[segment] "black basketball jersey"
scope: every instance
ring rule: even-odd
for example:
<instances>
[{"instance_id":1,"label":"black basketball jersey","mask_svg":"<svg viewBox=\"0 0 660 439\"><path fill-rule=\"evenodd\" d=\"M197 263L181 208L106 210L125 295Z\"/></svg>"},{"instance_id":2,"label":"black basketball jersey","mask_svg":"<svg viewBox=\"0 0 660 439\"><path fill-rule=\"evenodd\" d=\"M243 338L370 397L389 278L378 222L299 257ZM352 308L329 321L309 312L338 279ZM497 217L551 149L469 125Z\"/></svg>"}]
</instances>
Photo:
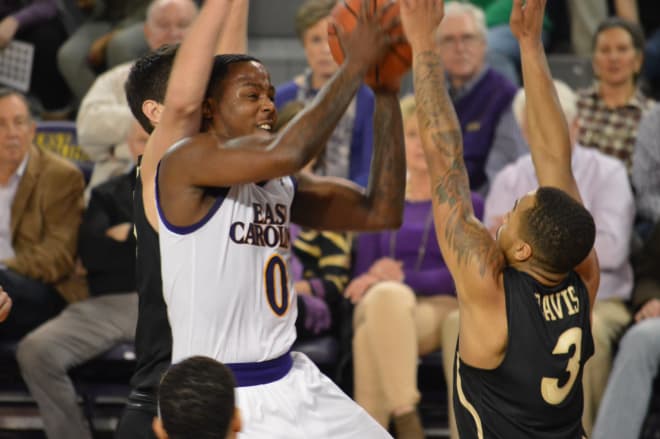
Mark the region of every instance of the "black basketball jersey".
<instances>
[{"instance_id":1,"label":"black basketball jersey","mask_svg":"<svg viewBox=\"0 0 660 439\"><path fill-rule=\"evenodd\" d=\"M135 185L134 198L134 220L137 242L136 275L139 304L135 343L137 361L136 370L130 382L132 388L155 395L161 376L169 366L171 357L172 341L171 331L162 292L161 267L158 235L146 218L142 195L142 183L138 169L138 177Z\"/></svg>"},{"instance_id":2,"label":"black basketball jersey","mask_svg":"<svg viewBox=\"0 0 660 439\"><path fill-rule=\"evenodd\" d=\"M584 364L593 354L594 348L590 324L590 309L588 292L578 274L572 271L560 285L550 288L541 285L530 276L511 267L504 271L504 285L508 326L508 343L504 359L496 369L488 370L471 367L462 361L457 352L454 367L454 390L453 401L459 433L462 439L492 438L505 439L576 439L584 437L581 420L583 408L582 376Z\"/></svg>"}]
</instances>

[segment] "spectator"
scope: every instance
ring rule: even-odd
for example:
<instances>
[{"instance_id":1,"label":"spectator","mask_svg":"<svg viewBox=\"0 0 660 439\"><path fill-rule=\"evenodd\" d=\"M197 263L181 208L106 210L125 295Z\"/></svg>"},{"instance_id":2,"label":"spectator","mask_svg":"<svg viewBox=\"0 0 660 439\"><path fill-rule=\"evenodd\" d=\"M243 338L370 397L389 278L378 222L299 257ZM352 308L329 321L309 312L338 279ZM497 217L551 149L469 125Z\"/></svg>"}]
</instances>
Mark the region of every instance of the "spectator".
<instances>
[{"instance_id":1,"label":"spectator","mask_svg":"<svg viewBox=\"0 0 660 439\"><path fill-rule=\"evenodd\" d=\"M620 162L593 149L585 148L575 143L576 125L576 97L572 90L563 83L555 82L560 102L571 130L571 137L573 141L572 168L584 204L593 216L597 231L594 245L600 264L600 284L592 315L592 332L595 348L594 356L587 362L583 372L582 381L584 396L583 426L588 435L591 431L599 404L611 369L612 353L614 345L630 320L630 315L624 303L630 298L633 281L632 269L629 260L629 251L634 215L634 204L632 192L625 169ZM495 179L485 205L485 225L494 232L503 221L502 215L508 211L516 199L538 187L531 156L525 156L504 169ZM514 110L525 134L526 128L524 114L525 98L521 90L514 101Z\"/></svg>"},{"instance_id":2,"label":"spectator","mask_svg":"<svg viewBox=\"0 0 660 439\"><path fill-rule=\"evenodd\" d=\"M374 99L373 94L367 86L362 85L329 139L324 153L318 157L313 171L319 175L326 175L346 178L366 188L368 180L373 140L373 125ZM330 13L336 2L335 0L306 0L296 14L296 31L303 45L309 67L304 73L293 80L278 87L275 99L276 106L281 109L287 102L295 100L309 104L323 85L332 77L338 67L331 55L328 44L327 29Z\"/></svg>"},{"instance_id":3,"label":"spectator","mask_svg":"<svg viewBox=\"0 0 660 439\"><path fill-rule=\"evenodd\" d=\"M517 74L520 64L520 53L518 44L509 27L509 19L513 5L513 0L468 0L468 2L480 8L484 11L488 29L487 34L487 41L489 50L493 53L499 55L515 69ZM546 17L542 36L544 45L548 45L549 39L550 22ZM498 68L494 63L493 67Z\"/></svg>"},{"instance_id":4,"label":"spectator","mask_svg":"<svg viewBox=\"0 0 660 439\"><path fill-rule=\"evenodd\" d=\"M13 312L0 328L0 339L18 339L60 311L67 302L73 302L87 297L87 288L73 276L78 230L82 216L84 183L82 174L75 166L49 152L43 151L34 146L35 127L24 95L8 89L0 89L0 283L12 299L14 306Z\"/></svg>"},{"instance_id":5,"label":"spectator","mask_svg":"<svg viewBox=\"0 0 660 439\"><path fill-rule=\"evenodd\" d=\"M10 298L7 293L3 290L0 285L0 323L4 321L8 316L11 310L12 302Z\"/></svg>"},{"instance_id":6,"label":"spectator","mask_svg":"<svg viewBox=\"0 0 660 439\"><path fill-rule=\"evenodd\" d=\"M124 84L133 62L131 61L115 67L99 76L83 99L77 116L76 125L79 144L95 163L93 174L89 185L88 194L91 188L113 176L120 175L130 169L134 164L126 142L128 132L134 120L127 102ZM149 6L143 32L149 48L153 50L163 45L179 43L197 14L197 5L191 0L153 0Z\"/></svg>"},{"instance_id":7,"label":"spectator","mask_svg":"<svg viewBox=\"0 0 660 439\"><path fill-rule=\"evenodd\" d=\"M578 92L578 121L579 131L577 141L581 145L598 149L603 153L620 159L630 172L632 157L638 125L643 115L654 103L645 97L638 87L637 80L642 67L644 42L641 30L634 24L614 16L600 24L593 38L593 68L598 81L589 88Z\"/></svg>"},{"instance_id":8,"label":"spectator","mask_svg":"<svg viewBox=\"0 0 660 439\"><path fill-rule=\"evenodd\" d=\"M41 117L45 119L66 119L70 110L70 105L71 94L68 87L56 65L56 58L58 49L67 38L67 34L58 11L56 0L34 0L30 1L14 0L0 1L0 49L5 48L11 41L18 40L28 42L34 45L34 52L29 93L37 98L44 112Z\"/></svg>"},{"instance_id":9,"label":"spectator","mask_svg":"<svg viewBox=\"0 0 660 439\"><path fill-rule=\"evenodd\" d=\"M132 221L132 194L135 184L135 169L95 188L81 226L79 246L80 257L87 276L91 298L70 305L60 314L26 335L18 346L17 359L24 379L40 410L46 434L49 439L92 439L92 434L77 403L77 395L68 373L70 369L85 362L109 349L121 341L133 341L137 321L138 299L136 291L135 268L136 247ZM136 121L130 131L128 141L131 152L135 158L143 152L148 135Z\"/></svg>"},{"instance_id":10,"label":"spectator","mask_svg":"<svg viewBox=\"0 0 660 439\"><path fill-rule=\"evenodd\" d=\"M644 239L644 246L633 258L636 274L632 305L635 313L635 323L621 339L608 385L603 398L593 434L594 439L620 438L625 437L636 438L640 436L644 419L649 407L653 389L653 383L660 365L660 273L658 269L660 263L660 179L660 107L656 106L644 118L640 124L633 160L632 178L636 190L638 213L646 227L640 228Z\"/></svg>"},{"instance_id":11,"label":"spectator","mask_svg":"<svg viewBox=\"0 0 660 439\"><path fill-rule=\"evenodd\" d=\"M471 190L483 193L487 191L489 181L503 167L528 151L511 110L511 103L517 87L485 63L485 54L487 49L486 38L486 27L484 13L477 7L469 4L452 2L445 6L445 16L438 29L438 43L441 48L441 60L448 76L450 94L460 121L464 144L464 158L469 176Z\"/></svg>"},{"instance_id":12,"label":"spectator","mask_svg":"<svg viewBox=\"0 0 660 439\"><path fill-rule=\"evenodd\" d=\"M430 179L418 132L414 96L403 98L401 105L404 124L408 177L403 223L398 231L364 234L358 240L354 278L346 290L346 296L356 303L353 340L355 400L386 429L392 417L398 437L413 439L425 437L416 408L419 398L417 387L417 373L418 357L436 350L442 346L443 352L453 352L455 345L448 344L443 325L445 317L458 306L451 276L441 256L433 228ZM475 211L481 217L482 203L478 195L474 195ZM444 362L450 365L454 356L446 356Z\"/></svg>"},{"instance_id":13,"label":"spectator","mask_svg":"<svg viewBox=\"0 0 660 439\"><path fill-rule=\"evenodd\" d=\"M154 431L159 439L191 439L195 438L214 439L234 439L241 430L241 419L239 411L235 406L235 397L234 393L235 381L229 369L221 363L208 357L194 356L170 367L164 375L159 387L158 395L159 415L153 422Z\"/></svg>"},{"instance_id":14,"label":"spectator","mask_svg":"<svg viewBox=\"0 0 660 439\"><path fill-rule=\"evenodd\" d=\"M99 72L136 58L148 50L143 31L142 21L144 21L149 0L77 0L78 6L88 14L86 19L66 41L59 50L57 56L57 64L68 85L79 102L83 98Z\"/></svg>"}]
</instances>

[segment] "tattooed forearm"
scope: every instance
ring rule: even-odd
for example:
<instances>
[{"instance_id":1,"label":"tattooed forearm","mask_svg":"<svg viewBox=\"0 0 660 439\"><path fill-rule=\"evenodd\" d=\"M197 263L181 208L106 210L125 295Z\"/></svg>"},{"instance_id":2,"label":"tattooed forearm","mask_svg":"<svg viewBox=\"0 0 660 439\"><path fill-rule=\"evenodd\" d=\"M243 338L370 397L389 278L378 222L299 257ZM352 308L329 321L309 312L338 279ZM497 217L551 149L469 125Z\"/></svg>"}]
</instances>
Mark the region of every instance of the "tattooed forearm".
<instances>
[{"instance_id":1,"label":"tattooed forearm","mask_svg":"<svg viewBox=\"0 0 660 439\"><path fill-rule=\"evenodd\" d=\"M495 274L503 267L504 258L488 233L474 216L467 172L463 159L462 137L459 122L446 89L444 73L436 51L430 50L417 53L414 58L414 81L416 93L418 119L430 173L434 188L434 201L437 211L442 217L436 213L436 225L440 234L440 244L446 257L446 250L451 251L452 258L459 267L475 263L481 276Z\"/></svg>"},{"instance_id":2,"label":"tattooed forearm","mask_svg":"<svg viewBox=\"0 0 660 439\"><path fill-rule=\"evenodd\" d=\"M414 83L416 94L419 121L420 127L424 128L430 138L432 144L447 160L437 166L444 165L444 169L434 169L442 174L451 163L453 157L462 156L462 137L458 120L453 109L452 103L446 90L444 74L437 51L423 51L414 56Z\"/></svg>"},{"instance_id":3,"label":"tattooed forearm","mask_svg":"<svg viewBox=\"0 0 660 439\"><path fill-rule=\"evenodd\" d=\"M374 115L374 147L368 191L368 197L373 214L381 218L397 218L401 220L405 193L405 177L406 173L404 139L402 122L399 103L395 94L376 93L376 107Z\"/></svg>"}]
</instances>

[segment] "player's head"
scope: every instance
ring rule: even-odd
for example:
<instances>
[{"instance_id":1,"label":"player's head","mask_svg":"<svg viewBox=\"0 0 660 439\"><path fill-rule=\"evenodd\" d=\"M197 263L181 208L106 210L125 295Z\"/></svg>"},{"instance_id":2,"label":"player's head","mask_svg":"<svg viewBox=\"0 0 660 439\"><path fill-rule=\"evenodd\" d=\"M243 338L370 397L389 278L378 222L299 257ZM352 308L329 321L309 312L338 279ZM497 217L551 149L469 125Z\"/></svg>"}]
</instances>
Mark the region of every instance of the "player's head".
<instances>
[{"instance_id":1,"label":"player's head","mask_svg":"<svg viewBox=\"0 0 660 439\"><path fill-rule=\"evenodd\" d=\"M207 357L197 356L187 359L170 367L161 380L158 392L159 417L154 419L153 428L159 439L217 439L234 438L241 429L240 416L235 406L234 388L235 382L228 368L217 361Z\"/></svg>"},{"instance_id":2,"label":"player's head","mask_svg":"<svg viewBox=\"0 0 660 439\"><path fill-rule=\"evenodd\" d=\"M505 217L504 222L497 231L497 241L504 253L509 264L527 264L547 272L558 274L566 273L573 269L587 257L593 246L595 238L595 226L592 216L586 208L562 190L550 187L542 187L516 200L513 208Z\"/></svg>"},{"instance_id":3,"label":"player's head","mask_svg":"<svg viewBox=\"0 0 660 439\"><path fill-rule=\"evenodd\" d=\"M198 8L196 4L193 0L153 0L149 5L146 15L146 19L144 25L144 32L146 41L150 49L154 50L166 44L175 44L180 43L194 20L198 12Z\"/></svg>"},{"instance_id":4,"label":"player's head","mask_svg":"<svg viewBox=\"0 0 660 439\"><path fill-rule=\"evenodd\" d=\"M303 46L308 64L314 77L321 85L326 81L337 71L338 67L331 54L328 42L328 20L333 8L336 4L336 0L306 0L299 8L295 17L295 26L297 34Z\"/></svg>"},{"instance_id":5,"label":"player's head","mask_svg":"<svg viewBox=\"0 0 660 439\"><path fill-rule=\"evenodd\" d=\"M226 139L258 133L271 132L277 120L277 113L274 103L275 90L271 83L269 73L261 62L253 57L241 54L223 54L215 57L203 108L203 131L211 130L220 137Z\"/></svg>"},{"instance_id":6,"label":"player's head","mask_svg":"<svg viewBox=\"0 0 660 439\"><path fill-rule=\"evenodd\" d=\"M179 45L166 45L137 59L131 69L125 84L125 89L128 103L133 115L147 132L151 133L160 120L167 87L175 56Z\"/></svg>"}]
</instances>

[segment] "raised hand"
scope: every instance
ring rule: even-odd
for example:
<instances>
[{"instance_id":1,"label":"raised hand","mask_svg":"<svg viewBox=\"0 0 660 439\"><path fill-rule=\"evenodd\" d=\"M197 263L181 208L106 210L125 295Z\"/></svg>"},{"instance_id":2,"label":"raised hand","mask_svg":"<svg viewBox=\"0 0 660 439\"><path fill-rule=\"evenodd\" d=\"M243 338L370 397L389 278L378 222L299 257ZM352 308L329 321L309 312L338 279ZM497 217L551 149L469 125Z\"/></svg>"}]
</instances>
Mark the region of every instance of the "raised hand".
<instances>
[{"instance_id":1,"label":"raised hand","mask_svg":"<svg viewBox=\"0 0 660 439\"><path fill-rule=\"evenodd\" d=\"M510 27L512 32L519 42L541 42L541 36L542 32L546 0L514 0L510 20Z\"/></svg>"},{"instance_id":2,"label":"raised hand","mask_svg":"<svg viewBox=\"0 0 660 439\"><path fill-rule=\"evenodd\" d=\"M387 10L395 4L394 0L376 10L375 12L371 11L370 0L362 0L360 14L356 25L352 32L348 33L337 24L333 24L345 55L347 63L357 63L366 69L375 64L384 56L392 43L391 38L388 34L387 31L397 23L391 22L384 26L380 24Z\"/></svg>"},{"instance_id":3,"label":"raised hand","mask_svg":"<svg viewBox=\"0 0 660 439\"><path fill-rule=\"evenodd\" d=\"M433 42L435 33L437 28L444 16L444 0L400 0L400 9L401 19L407 39L413 48L418 45L425 42Z\"/></svg>"}]
</instances>

